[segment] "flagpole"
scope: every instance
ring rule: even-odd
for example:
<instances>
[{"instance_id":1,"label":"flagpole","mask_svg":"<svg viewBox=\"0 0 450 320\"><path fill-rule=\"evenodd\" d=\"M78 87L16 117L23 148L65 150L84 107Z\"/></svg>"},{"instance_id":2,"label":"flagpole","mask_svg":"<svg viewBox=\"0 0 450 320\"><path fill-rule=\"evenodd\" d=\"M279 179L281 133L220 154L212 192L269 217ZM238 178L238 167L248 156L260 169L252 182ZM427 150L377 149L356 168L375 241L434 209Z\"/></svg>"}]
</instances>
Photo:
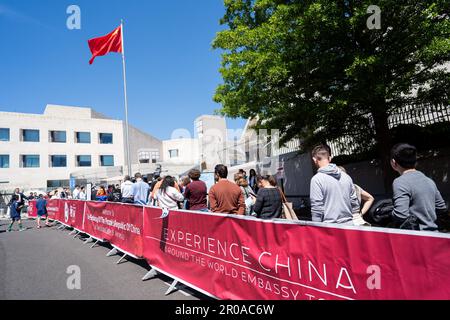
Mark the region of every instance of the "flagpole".
<instances>
[{"instance_id":1,"label":"flagpole","mask_svg":"<svg viewBox=\"0 0 450 320\"><path fill-rule=\"evenodd\" d=\"M127 87L126 80L126 66L125 59L124 38L124 34L123 21L121 18L121 35L122 51L123 73L124 91L125 113L125 132L126 146L127 168L127 172L130 177L131 177L132 173L131 168L130 151L129 138L129 133L128 112Z\"/></svg>"}]
</instances>

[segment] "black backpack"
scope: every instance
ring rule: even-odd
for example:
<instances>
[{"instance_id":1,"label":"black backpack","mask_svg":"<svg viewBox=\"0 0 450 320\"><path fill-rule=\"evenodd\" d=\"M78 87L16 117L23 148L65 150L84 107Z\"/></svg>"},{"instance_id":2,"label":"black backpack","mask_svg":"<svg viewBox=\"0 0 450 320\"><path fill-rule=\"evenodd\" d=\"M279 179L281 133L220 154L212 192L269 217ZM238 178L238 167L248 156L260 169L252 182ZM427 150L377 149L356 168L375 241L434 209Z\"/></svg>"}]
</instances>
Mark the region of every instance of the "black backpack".
<instances>
[{"instance_id":1,"label":"black backpack","mask_svg":"<svg viewBox=\"0 0 450 320\"><path fill-rule=\"evenodd\" d=\"M393 222L392 214L394 207L392 199L385 199L377 201L371 208L370 208L368 217L369 217L372 223L381 226L386 226L391 223Z\"/></svg>"}]
</instances>

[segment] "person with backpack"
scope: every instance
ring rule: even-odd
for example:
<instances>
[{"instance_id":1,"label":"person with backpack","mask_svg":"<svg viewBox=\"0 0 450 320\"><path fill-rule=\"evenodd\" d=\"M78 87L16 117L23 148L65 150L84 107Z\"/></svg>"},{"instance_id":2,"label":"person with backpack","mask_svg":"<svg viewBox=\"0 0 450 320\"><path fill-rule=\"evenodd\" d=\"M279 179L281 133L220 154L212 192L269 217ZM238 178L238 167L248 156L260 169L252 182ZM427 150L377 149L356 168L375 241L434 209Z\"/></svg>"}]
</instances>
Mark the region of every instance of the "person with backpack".
<instances>
[{"instance_id":1,"label":"person with backpack","mask_svg":"<svg viewBox=\"0 0 450 320\"><path fill-rule=\"evenodd\" d=\"M447 207L434 181L426 176L420 171L416 169L417 157L417 149L413 146L405 143L401 143L394 146L391 151L391 167L401 175L393 181L393 197L394 207L392 216L402 229L408 229L430 231L437 231L438 227L436 221L439 214L447 213Z\"/></svg>"}]
</instances>

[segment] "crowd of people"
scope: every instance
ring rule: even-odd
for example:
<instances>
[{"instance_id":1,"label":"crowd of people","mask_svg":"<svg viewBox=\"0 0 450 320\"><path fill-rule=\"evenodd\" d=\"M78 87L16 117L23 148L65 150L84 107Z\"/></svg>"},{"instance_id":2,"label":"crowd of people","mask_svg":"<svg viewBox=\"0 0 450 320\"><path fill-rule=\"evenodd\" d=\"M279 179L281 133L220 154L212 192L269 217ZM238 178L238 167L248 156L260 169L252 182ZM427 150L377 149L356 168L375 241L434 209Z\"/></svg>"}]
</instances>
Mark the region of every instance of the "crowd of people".
<instances>
[{"instance_id":1,"label":"crowd of people","mask_svg":"<svg viewBox=\"0 0 450 320\"><path fill-rule=\"evenodd\" d=\"M257 175L254 169L250 170L249 175L242 169L234 175L234 181L228 180L228 168L222 164L217 164L214 170L215 183L208 192L206 183L200 180L201 172L193 168L187 176L177 180L171 176L154 176L150 182L146 177L137 172L133 178L125 176L122 185L100 186L92 190L91 199L99 201L110 201L138 205L152 205L171 210L178 209L253 216L262 219L286 218L287 200L275 177L270 175ZM312 159L318 170L311 180L310 187L311 221L347 225L370 225L365 217L374 203L374 197L368 192L354 183L344 168L331 163L331 149L326 145L318 145L312 151ZM415 147L407 144L398 144L392 148L391 159L392 168L401 175L393 182L393 196L391 216L397 227L405 229L437 231L437 215L447 213L447 207L434 182L416 169L417 152ZM10 204L12 221L8 231L17 220L21 231L20 209L24 207L24 201L37 198L39 217L45 216L46 199L74 199L87 200L85 187L77 185L72 193L66 188L61 191L55 190L47 195L32 193L28 198L17 189ZM37 225L40 227L40 218Z\"/></svg>"}]
</instances>

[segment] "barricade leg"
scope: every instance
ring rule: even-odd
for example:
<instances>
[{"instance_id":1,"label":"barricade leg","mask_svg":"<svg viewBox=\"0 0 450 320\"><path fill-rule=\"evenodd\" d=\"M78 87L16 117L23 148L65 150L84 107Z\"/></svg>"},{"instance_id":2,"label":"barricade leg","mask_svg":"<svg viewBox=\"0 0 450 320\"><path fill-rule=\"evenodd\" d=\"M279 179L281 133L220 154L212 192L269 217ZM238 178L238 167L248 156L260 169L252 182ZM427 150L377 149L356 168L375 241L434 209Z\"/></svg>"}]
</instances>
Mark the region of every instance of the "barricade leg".
<instances>
[{"instance_id":1,"label":"barricade leg","mask_svg":"<svg viewBox=\"0 0 450 320\"><path fill-rule=\"evenodd\" d=\"M178 280L174 280L167 291L166 291L165 295L168 295L174 291L175 291L176 287L177 283L178 285Z\"/></svg>"},{"instance_id":2,"label":"barricade leg","mask_svg":"<svg viewBox=\"0 0 450 320\"><path fill-rule=\"evenodd\" d=\"M157 273L157 271L155 269L151 268L151 270L146 273L142 279L142 281L144 281L150 279L154 277L156 277Z\"/></svg>"},{"instance_id":3,"label":"barricade leg","mask_svg":"<svg viewBox=\"0 0 450 320\"><path fill-rule=\"evenodd\" d=\"M95 244L96 246L99 241L100 240L98 240L96 240L91 247L92 248L94 248Z\"/></svg>"},{"instance_id":4,"label":"barricade leg","mask_svg":"<svg viewBox=\"0 0 450 320\"><path fill-rule=\"evenodd\" d=\"M118 264L127 256L129 256L127 254L123 254L123 256L115 263Z\"/></svg>"},{"instance_id":5,"label":"barricade leg","mask_svg":"<svg viewBox=\"0 0 450 320\"><path fill-rule=\"evenodd\" d=\"M74 233L78 233L77 232L74 228L68 235L70 236L74 234Z\"/></svg>"},{"instance_id":6,"label":"barricade leg","mask_svg":"<svg viewBox=\"0 0 450 320\"><path fill-rule=\"evenodd\" d=\"M93 242L93 238L92 237L88 237L85 241L84 244L87 244Z\"/></svg>"},{"instance_id":7,"label":"barricade leg","mask_svg":"<svg viewBox=\"0 0 450 320\"><path fill-rule=\"evenodd\" d=\"M118 250L115 248L111 249L106 255L108 257L115 255L118 253Z\"/></svg>"},{"instance_id":8,"label":"barricade leg","mask_svg":"<svg viewBox=\"0 0 450 320\"><path fill-rule=\"evenodd\" d=\"M76 233L73 238L76 238L80 233L80 231L76 231Z\"/></svg>"}]
</instances>

